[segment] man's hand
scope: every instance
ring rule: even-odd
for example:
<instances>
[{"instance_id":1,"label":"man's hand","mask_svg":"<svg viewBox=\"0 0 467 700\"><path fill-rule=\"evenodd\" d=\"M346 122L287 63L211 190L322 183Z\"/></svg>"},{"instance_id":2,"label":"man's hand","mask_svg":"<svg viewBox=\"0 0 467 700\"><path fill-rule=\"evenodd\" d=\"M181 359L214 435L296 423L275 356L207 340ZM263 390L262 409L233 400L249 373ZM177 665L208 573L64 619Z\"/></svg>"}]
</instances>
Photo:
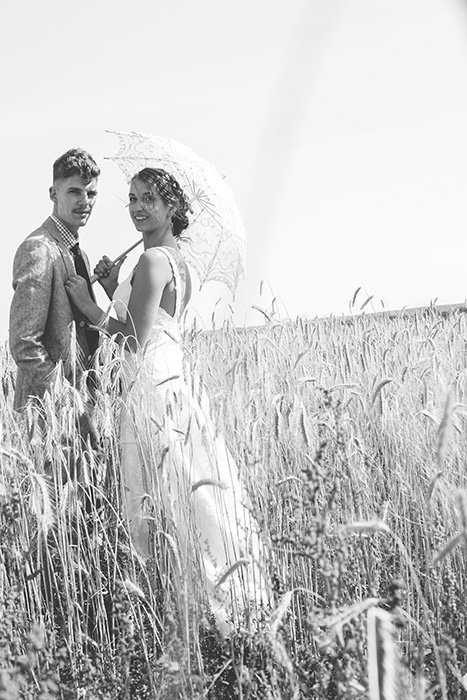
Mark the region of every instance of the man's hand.
<instances>
[{"instance_id":1,"label":"man's hand","mask_svg":"<svg viewBox=\"0 0 467 700\"><path fill-rule=\"evenodd\" d=\"M87 283L85 279L79 275L71 275L65 283L65 289L69 297L74 303L81 313L86 314L85 310L93 301L90 296Z\"/></svg>"}]
</instances>

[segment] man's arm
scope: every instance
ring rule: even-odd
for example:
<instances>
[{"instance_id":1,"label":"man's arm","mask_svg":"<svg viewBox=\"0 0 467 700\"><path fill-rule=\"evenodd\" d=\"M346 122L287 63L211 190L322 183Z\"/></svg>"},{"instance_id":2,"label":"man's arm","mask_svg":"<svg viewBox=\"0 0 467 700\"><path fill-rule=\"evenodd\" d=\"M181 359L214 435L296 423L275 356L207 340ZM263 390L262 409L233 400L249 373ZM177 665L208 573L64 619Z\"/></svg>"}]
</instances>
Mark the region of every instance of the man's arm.
<instances>
[{"instance_id":1,"label":"man's arm","mask_svg":"<svg viewBox=\"0 0 467 700\"><path fill-rule=\"evenodd\" d=\"M24 240L17 252L13 266L13 282L14 294L10 311L10 319L9 338L12 357L23 372L31 388L38 396L42 395L53 379L56 364L49 356L43 342L43 338L50 304L53 269L51 253L46 243L35 238Z\"/></svg>"}]
</instances>

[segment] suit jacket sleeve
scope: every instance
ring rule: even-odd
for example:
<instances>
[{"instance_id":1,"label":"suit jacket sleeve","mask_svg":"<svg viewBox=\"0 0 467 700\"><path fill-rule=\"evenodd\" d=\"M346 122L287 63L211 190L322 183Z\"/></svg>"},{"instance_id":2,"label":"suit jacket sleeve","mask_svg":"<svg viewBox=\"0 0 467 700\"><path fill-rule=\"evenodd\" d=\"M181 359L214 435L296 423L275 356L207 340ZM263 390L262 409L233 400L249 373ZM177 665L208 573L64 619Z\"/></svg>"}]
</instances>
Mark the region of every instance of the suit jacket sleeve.
<instances>
[{"instance_id":1,"label":"suit jacket sleeve","mask_svg":"<svg viewBox=\"0 0 467 700\"><path fill-rule=\"evenodd\" d=\"M52 286L53 268L50 250L45 242L35 239L26 239L19 247L14 260L13 269L13 283L14 293L10 313L10 348L13 358L27 378L30 385L35 387L38 394L42 394L52 381L56 364L50 357L44 344L43 339L50 303Z\"/></svg>"}]
</instances>

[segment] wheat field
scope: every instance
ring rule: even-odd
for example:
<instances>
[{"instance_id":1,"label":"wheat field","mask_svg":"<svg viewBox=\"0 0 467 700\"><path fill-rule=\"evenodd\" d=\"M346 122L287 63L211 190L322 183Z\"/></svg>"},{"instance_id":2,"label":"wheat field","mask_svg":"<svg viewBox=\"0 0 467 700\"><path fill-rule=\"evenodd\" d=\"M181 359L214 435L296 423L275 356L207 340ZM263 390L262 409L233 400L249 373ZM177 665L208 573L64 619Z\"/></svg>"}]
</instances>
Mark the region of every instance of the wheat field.
<instances>
[{"instance_id":1,"label":"wheat field","mask_svg":"<svg viewBox=\"0 0 467 700\"><path fill-rule=\"evenodd\" d=\"M156 556L144 567L133 554L121 513L118 428L121 405L121 363L108 342L102 351L100 383L92 415L98 433L83 440L76 428L81 398L60 383L39 412L32 409L21 418L12 411L14 368L5 346L2 351L0 506L0 700L27 699L263 698L453 699L466 697L467 679L465 589L465 550L467 538L466 446L467 410L467 317L461 312L440 315L434 308L415 315L269 321L257 328L237 329L230 323L210 332L186 330L187 363L209 396L212 416L235 458L268 551L265 571L272 593L270 603L234 619L229 636L221 637L205 608L200 577L177 564L177 542L167 531L163 506L155 508Z\"/></svg>"}]
</instances>

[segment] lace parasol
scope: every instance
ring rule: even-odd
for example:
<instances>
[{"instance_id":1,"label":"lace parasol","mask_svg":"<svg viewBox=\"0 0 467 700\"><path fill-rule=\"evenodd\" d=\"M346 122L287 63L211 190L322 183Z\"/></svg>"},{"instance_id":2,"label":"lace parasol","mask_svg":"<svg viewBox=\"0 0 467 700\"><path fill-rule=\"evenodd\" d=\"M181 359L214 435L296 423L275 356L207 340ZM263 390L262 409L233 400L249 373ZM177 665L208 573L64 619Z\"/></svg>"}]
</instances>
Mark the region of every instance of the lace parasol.
<instances>
[{"instance_id":1,"label":"lace parasol","mask_svg":"<svg viewBox=\"0 0 467 700\"><path fill-rule=\"evenodd\" d=\"M245 226L231 189L214 166L200 157L189 147L175 140L136 132L127 133L110 131L120 139L118 155L107 158L116 162L129 182L134 175L145 167L161 168L172 174L177 180L187 196L192 212L189 216L190 224L180 239L180 246L188 263L192 265L200 280L200 288L208 281L214 280L225 284L234 295L240 277L244 276L245 254Z\"/></svg>"}]
</instances>

